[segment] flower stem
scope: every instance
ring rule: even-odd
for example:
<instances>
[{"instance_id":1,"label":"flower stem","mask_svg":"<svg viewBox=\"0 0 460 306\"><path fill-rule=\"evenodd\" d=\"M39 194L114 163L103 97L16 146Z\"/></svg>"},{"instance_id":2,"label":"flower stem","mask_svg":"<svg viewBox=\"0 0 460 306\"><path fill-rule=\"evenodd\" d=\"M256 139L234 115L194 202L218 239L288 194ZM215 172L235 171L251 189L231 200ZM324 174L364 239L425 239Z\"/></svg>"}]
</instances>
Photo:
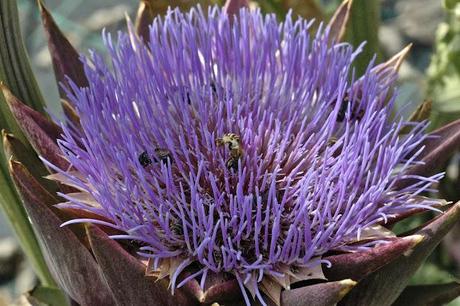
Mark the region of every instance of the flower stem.
<instances>
[{"instance_id":1,"label":"flower stem","mask_svg":"<svg viewBox=\"0 0 460 306\"><path fill-rule=\"evenodd\" d=\"M365 71L369 63L376 54L377 56L377 60L381 59L378 34L380 17L380 2L377 0L354 0L352 5L348 36L348 41L356 47L366 40L366 45L364 48L363 52L357 59L355 65L358 75L362 75Z\"/></svg>"},{"instance_id":2,"label":"flower stem","mask_svg":"<svg viewBox=\"0 0 460 306\"><path fill-rule=\"evenodd\" d=\"M19 20L17 4L17 0L0 0L0 81L10 88L13 93L25 103L37 110L43 112L44 101L31 68L27 54L24 47L19 27ZM56 284L48 269L31 224L19 197L9 176L6 157L0 140L0 205L8 218L25 253L43 285L56 288ZM0 129L5 129L15 134L26 146L25 137L13 119L2 94L0 96Z\"/></svg>"}]
</instances>

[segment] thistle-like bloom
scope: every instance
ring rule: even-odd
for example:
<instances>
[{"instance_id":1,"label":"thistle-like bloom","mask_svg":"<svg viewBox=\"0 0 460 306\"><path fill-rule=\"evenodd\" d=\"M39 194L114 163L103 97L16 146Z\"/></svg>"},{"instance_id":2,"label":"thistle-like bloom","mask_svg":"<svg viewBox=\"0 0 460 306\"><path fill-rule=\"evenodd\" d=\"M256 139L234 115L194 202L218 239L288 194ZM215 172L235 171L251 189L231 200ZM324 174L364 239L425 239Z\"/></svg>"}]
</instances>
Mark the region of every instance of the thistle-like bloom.
<instances>
[{"instance_id":1,"label":"thistle-like bloom","mask_svg":"<svg viewBox=\"0 0 460 306\"><path fill-rule=\"evenodd\" d=\"M273 15L264 16L260 12L243 10L234 18L214 7L206 13L197 7L188 13L172 11L163 19L157 17L151 27L149 43L145 43L132 32L119 34L115 43L108 34L104 36L110 57L108 65L96 52L84 60L89 87L69 86L68 95L80 118L79 122L63 124L64 134L59 144L70 165L56 165L59 179L80 191L61 195L69 201L60 205L89 211L104 217L105 221L89 220L124 231L112 238L135 240L139 243L138 254L150 260L151 270L159 270L159 277L170 276L172 288L180 287L192 278L197 278L203 287L211 274L228 275L237 279L248 304L245 287L263 303L263 293L276 300L269 288L289 288L292 283L321 276L322 256L331 251L352 251L382 243L392 234L381 226L390 218L420 208L431 208L436 202L419 195L441 176L424 177L407 175L407 169L416 164L426 125L394 120L395 67L370 65L363 77L355 78L352 64L360 51L345 43L334 43L327 27L322 27L311 37L312 23L289 16L280 24ZM411 133L403 134L401 130L409 126ZM85 222L89 219L77 219L69 222Z\"/></svg>"}]
</instances>

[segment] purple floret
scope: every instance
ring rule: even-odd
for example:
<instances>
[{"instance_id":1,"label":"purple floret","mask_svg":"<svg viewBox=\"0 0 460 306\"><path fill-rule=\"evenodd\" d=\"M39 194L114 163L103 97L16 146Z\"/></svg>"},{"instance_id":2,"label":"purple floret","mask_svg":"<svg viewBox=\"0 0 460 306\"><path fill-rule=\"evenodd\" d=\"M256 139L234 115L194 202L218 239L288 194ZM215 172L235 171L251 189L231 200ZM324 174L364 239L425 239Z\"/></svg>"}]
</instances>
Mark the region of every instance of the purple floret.
<instances>
[{"instance_id":1,"label":"purple floret","mask_svg":"<svg viewBox=\"0 0 460 306\"><path fill-rule=\"evenodd\" d=\"M312 23L288 15L282 24L274 16L242 10L238 19L232 20L217 7L205 13L198 8L186 13L171 10L164 19L156 18L150 29L150 42L146 45L133 33L119 33L116 44L109 34L103 37L110 55L108 65L97 52L84 59L89 88L68 88L70 100L77 108L83 130L64 124L65 135L60 143L63 152L79 175L69 177L73 184L92 195L99 205L91 205L72 195L65 195L73 207L91 211L113 220L114 226L128 234L115 237L136 240L141 243L139 254L152 259L157 267L167 258L181 262L170 278L173 286L181 285L178 275L191 264L195 265L193 276L204 282L208 273L229 272L261 299L257 283L267 276L282 277L289 268L320 265L322 255L331 250L355 250L382 242L384 238L378 237L358 243L365 231L392 216L417 208L431 208L435 202L419 196L441 177L414 177L403 190L395 187L405 176L406 169L417 162L418 147L423 140L426 123L416 124L393 119L396 72L371 64L363 77L356 79L351 66L361 51L345 43L329 44L328 28L320 29L311 37ZM407 125L414 126L409 134L400 135L400 130ZM221 140L231 134L236 140L227 142Z\"/></svg>"}]
</instances>

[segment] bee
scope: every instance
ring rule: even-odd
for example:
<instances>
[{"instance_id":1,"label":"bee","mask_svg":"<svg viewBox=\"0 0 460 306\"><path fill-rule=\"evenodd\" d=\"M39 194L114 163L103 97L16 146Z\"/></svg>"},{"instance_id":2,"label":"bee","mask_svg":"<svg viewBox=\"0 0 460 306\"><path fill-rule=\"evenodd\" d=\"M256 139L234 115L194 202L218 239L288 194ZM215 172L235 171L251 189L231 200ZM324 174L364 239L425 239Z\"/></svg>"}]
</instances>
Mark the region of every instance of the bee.
<instances>
[{"instance_id":1,"label":"bee","mask_svg":"<svg viewBox=\"0 0 460 306\"><path fill-rule=\"evenodd\" d=\"M191 95L189 91L187 91L185 95L187 97L184 97L184 100L186 100L187 104L191 105Z\"/></svg>"},{"instance_id":2,"label":"bee","mask_svg":"<svg viewBox=\"0 0 460 306\"><path fill-rule=\"evenodd\" d=\"M336 137L332 136L328 139L327 146L333 146L338 140Z\"/></svg>"},{"instance_id":3,"label":"bee","mask_svg":"<svg viewBox=\"0 0 460 306\"><path fill-rule=\"evenodd\" d=\"M192 99L191 92L189 88L185 86L175 86L172 93L167 93L165 94L165 98L169 101L173 101L177 99L179 99L183 102L189 104L187 105L191 105Z\"/></svg>"},{"instance_id":4,"label":"bee","mask_svg":"<svg viewBox=\"0 0 460 306\"><path fill-rule=\"evenodd\" d=\"M171 162L172 164L173 160L170 151L166 149L162 148L155 148L154 150L156 158L155 157L155 162L161 162L166 165L168 164L168 160L170 164Z\"/></svg>"},{"instance_id":5,"label":"bee","mask_svg":"<svg viewBox=\"0 0 460 306\"><path fill-rule=\"evenodd\" d=\"M154 151L155 155L151 156L145 151L140 154L138 158L140 164L145 168L150 165L151 165L155 162L156 163L161 162L166 165L168 164L168 160L171 164L173 160L170 151L166 149L160 148L155 148Z\"/></svg>"},{"instance_id":6,"label":"bee","mask_svg":"<svg viewBox=\"0 0 460 306\"><path fill-rule=\"evenodd\" d=\"M222 253L220 250L214 250L212 253L214 261L219 265L223 262L223 258Z\"/></svg>"},{"instance_id":7,"label":"bee","mask_svg":"<svg viewBox=\"0 0 460 306\"><path fill-rule=\"evenodd\" d=\"M241 154L240 141L240 137L237 135L232 133L228 133L228 134L223 135L223 137L217 139L216 142L217 146L227 145L232 155L239 155Z\"/></svg>"},{"instance_id":8,"label":"bee","mask_svg":"<svg viewBox=\"0 0 460 306\"><path fill-rule=\"evenodd\" d=\"M213 93L213 94L217 96L217 87L215 83L213 82L211 82L210 87Z\"/></svg>"},{"instance_id":9,"label":"bee","mask_svg":"<svg viewBox=\"0 0 460 306\"><path fill-rule=\"evenodd\" d=\"M230 157L226 162L226 166L228 170L238 171L238 164L239 158Z\"/></svg>"},{"instance_id":10,"label":"bee","mask_svg":"<svg viewBox=\"0 0 460 306\"><path fill-rule=\"evenodd\" d=\"M151 159L146 151L144 151L139 155L138 160L142 167L144 167L144 168L152 164L152 160Z\"/></svg>"},{"instance_id":11,"label":"bee","mask_svg":"<svg viewBox=\"0 0 460 306\"><path fill-rule=\"evenodd\" d=\"M349 100L348 94L345 94L345 95L341 103L339 111L337 115L337 122L343 122L345 118L348 107L350 101Z\"/></svg>"},{"instance_id":12,"label":"bee","mask_svg":"<svg viewBox=\"0 0 460 306\"><path fill-rule=\"evenodd\" d=\"M240 141L240 137L237 135L232 133L228 133L228 134L223 135L223 137L216 140L216 145L221 146L226 145L228 148L230 152L230 158L226 161L226 165L227 169L236 171L238 168L238 161L241 157L243 152L241 148Z\"/></svg>"},{"instance_id":13,"label":"bee","mask_svg":"<svg viewBox=\"0 0 460 306\"><path fill-rule=\"evenodd\" d=\"M226 101L227 99L228 101L229 94L225 89L225 88L214 81L213 81L208 84L210 85L206 85L205 89L205 93L207 94L211 94L214 100L221 99Z\"/></svg>"},{"instance_id":14,"label":"bee","mask_svg":"<svg viewBox=\"0 0 460 306\"><path fill-rule=\"evenodd\" d=\"M171 221L169 227L171 232L178 236L182 236L184 234L183 229L183 224L182 226L181 222L175 222Z\"/></svg>"},{"instance_id":15,"label":"bee","mask_svg":"<svg viewBox=\"0 0 460 306\"><path fill-rule=\"evenodd\" d=\"M360 120L363 118L365 113L364 114L364 109L359 109L361 110L355 111L356 112L352 114L352 119L355 119L359 121Z\"/></svg>"},{"instance_id":16,"label":"bee","mask_svg":"<svg viewBox=\"0 0 460 306\"><path fill-rule=\"evenodd\" d=\"M347 110L348 110L348 106L351 102L348 94L346 93L344 96L340 106L340 108L337 115L337 122L343 122L346 116ZM359 101L354 101L351 108L351 118L349 119L356 120L360 120L363 118L364 114L364 110L360 108L359 103Z\"/></svg>"}]
</instances>

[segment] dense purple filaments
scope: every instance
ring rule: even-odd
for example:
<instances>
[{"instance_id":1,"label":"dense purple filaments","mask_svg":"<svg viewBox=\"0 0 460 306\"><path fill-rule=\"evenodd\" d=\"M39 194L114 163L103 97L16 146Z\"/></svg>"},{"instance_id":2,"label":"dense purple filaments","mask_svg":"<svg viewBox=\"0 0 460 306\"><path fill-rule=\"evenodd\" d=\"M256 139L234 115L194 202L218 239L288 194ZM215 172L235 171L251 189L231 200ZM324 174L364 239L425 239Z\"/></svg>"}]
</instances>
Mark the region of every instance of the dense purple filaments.
<instances>
[{"instance_id":1,"label":"dense purple filaments","mask_svg":"<svg viewBox=\"0 0 460 306\"><path fill-rule=\"evenodd\" d=\"M90 193L100 205L92 205L72 195L66 195L74 207L92 211L113 220L116 227L128 233L121 238L134 239L143 243L139 253L159 264L163 259L174 258L182 262L171 278L174 286L180 272L194 262L198 267L196 276L206 278L207 273L224 271L234 274L240 282L260 281L264 275L280 276L290 267L318 264L320 256L331 250L348 250L350 242L356 242L365 230L391 217L415 208L432 206L433 202L416 197L440 177L416 177L410 185L401 190L396 189L397 182L405 177L405 170L417 161L414 152L424 138L424 124L414 124L411 134L400 136L400 129L410 123L392 120L395 75L394 70L371 66L362 78L355 80L351 66L359 51L344 43L330 45L327 28L310 37L311 23L287 17L285 23L279 23L273 15L265 16L258 12L241 11L239 18L232 21L217 7L204 14L199 8L188 13L171 12L163 19L155 19L150 31L150 42L147 46L132 34L120 33L115 44L107 34L105 42L109 52L109 65L95 52L86 60L85 69L90 84L88 88L71 88L69 95L81 118L82 132L67 124L60 145L66 157L81 175L70 177L74 184ZM240 149L238 156L234 154L230 144L218 145L219 139L231 133L240 138L233 144ZM161 159L156 154L161 150L168 157Z\"/></svg>"}]
</instances>

